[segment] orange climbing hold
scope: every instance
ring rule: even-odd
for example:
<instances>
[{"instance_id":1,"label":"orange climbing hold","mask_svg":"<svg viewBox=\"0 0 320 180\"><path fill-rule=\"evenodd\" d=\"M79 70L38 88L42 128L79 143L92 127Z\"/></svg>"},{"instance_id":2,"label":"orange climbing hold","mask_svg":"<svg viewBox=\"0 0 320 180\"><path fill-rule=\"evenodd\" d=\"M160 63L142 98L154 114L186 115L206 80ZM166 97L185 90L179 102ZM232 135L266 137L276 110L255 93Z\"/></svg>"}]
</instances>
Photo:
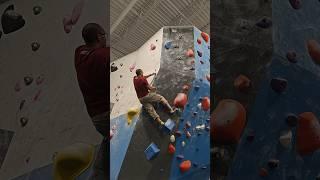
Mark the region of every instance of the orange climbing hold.
<instances>
[{"instance_id":1,"label":"orange climbing hold","mask_svg":"<svg viewBox=\"0 0 320 180\"><path fill-rule=\"evenodd\" d=\"M168 151L169 154L174 154L175 152L175 147L171 144L169 144Z\"/></svg>"},{"instance_id":2,"label":"orange climbing hold","mask_svg":"<svg viewBox=\"0 0 320 180\"><path fill-rule=\"evenodd\" d=\"M192 49L188 49L188 51L186 53L187 56L190 57L194 57L194 53Z\"/></svg>"},{"instance_id":3,"label":"orange climbing hold","mask_svg":"<svg viewBox=\"0 0 320 180\"><path fill-rule=\"evenodd\" d=\"M307 43L307 48L310 56L316 64L320 64L320 47L319 43L315 40L308 40Z\"/></svg>"},{"instance_id":4,"label":"orange climbing hold","mask_svg":"<svg viewBox=\"0 0 320 180\"><path fill-rule=\"evenodd\" d=\"M246 123L246 111L242 104L234 100L230 99L224 99L219 102L216 108L211 115L211 118L210 129L212 129L211 134L211 136L214 142L218 143L227 144L240 142L239 141L242 133Z\"/></svg>"},{"instance_id":5,"label":"orange climbing hold","mask_svg":"<svg viewBox=\"0 0 320 180\"><path fill-rule=\"evenodd\" d=\"M205 32L201 32L201 35L204 40L208 43L209 41L209 35L206 33Z\"/></svg>"},{"instance_id":6,"label":"orange climbing hold","mask_svg":"<svg viewBox=\"0 0 320 180\"><path fill-rule=\"evenodd\" d=\"M187 95L184 93L178 93L178 94L174 100L174 103L173 103L175 107L182 108L186 105L187 101Z\"/></svg>"},{"instance_id":7,"label":"orange climbing hold","mask_svg":"<svg viewBox=\"0 0 320 180\"><path fill-rule=\"evenodd\" d=\"M297 131L297 151L298 151L300 155L305 155L313 152L320 148L320 125L318 120L316 116L311 112L305 112L299 115Z\"/></svg>"},{"instance_id":8,"label":"orange climbing hold","mask_svg":"<svg viewBox=\"0 0 320 180\"><path fill-rule=\"evenodd\" d=\"M250 86L251 82L249 78L244 75L241 74L235 79L234 84L235 88L236 88L240 91L246 91Z\"/></svg>"},{"instance_id":9,"label":"orange climbing hold","mask_svg":"<svg viewBox=\"0 0 320 180\"><path fill-rule=\"evenodd\" d=\"M201 106L204 111L208 111L210 108L210 99L208 97L204 97L201 102Z\"/></svg>"},{"instance_id":10,"label":"orange climbing hold","mask_svg":"<svg viewBox=\"0 0 320 180\"><path fill-rule=\"evenodd\" d=\"M185 172L189 170L191 167L191 161L190 160L187 160L183 161L180 165L180 170L181 172Z\"/></svg>"}]
</instances>

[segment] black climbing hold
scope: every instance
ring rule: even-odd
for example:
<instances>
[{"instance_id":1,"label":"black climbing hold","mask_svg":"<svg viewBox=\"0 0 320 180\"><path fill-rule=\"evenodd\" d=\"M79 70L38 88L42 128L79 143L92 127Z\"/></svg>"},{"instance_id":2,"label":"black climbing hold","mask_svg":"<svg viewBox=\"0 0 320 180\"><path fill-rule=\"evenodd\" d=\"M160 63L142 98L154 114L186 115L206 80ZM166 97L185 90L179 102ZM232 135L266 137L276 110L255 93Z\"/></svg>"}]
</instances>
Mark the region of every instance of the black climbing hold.
<instances>
[{"instance_id":1,"label":"black climbing hold","mask_svg":"<svg viewBox=\"0 0 320 180\"><path fill-rule=\"evenodd\" d=\"M286 53L288 54L286 56L289 62L294 63L298 62L297 61L296 56L297 56L295 52L294 51L290 51Z\"/></svg>"},{"instance_id":2,"label":"black climbing hold","mask_svg":"<svg viewBox=\"0 0 320 180\"><path fill-rule=\"evenodd\" d=\"M3 14L2 15L1 19L2 27L4 34L8 34L16 31L20 29L25 25L25 21L22 15L19 14L14 11L14 5L9 5L5 10Z\"/></svg>"},{"instance_id":3,"label":"black climbing hold","mask_svg":"<svg viewBox=\"0 0 320 180\"><path fill-rule=\"evenodd\" d=\"M116 64L114 63L111 64L112 66Z\"/></svg>"},{"instance_id":4,"label":"black climbing hold","mask_svg":"<svg viewBox=\"0 0 320 180\"><path fill-rule=\"evenodd\" d=\"M122 78L122 75L120 75L120 78Z\"/></svg>"},{"instance_id":5,"label":"black climbing hold","mask_svg":"<svg viewBox=\"0 0 320 180\"><path fill-rule=\"evenodd\" d=\"M123 64L123 63L121 63L120 65L122 68Z\"/></svg>"},{"instance_id":6,"label":"black climbing hold","mask_svg":"<svg viewBox=\"0 0 320 180\"><path fill-rule=\"evenodd\" d=\"M200 103L203 99L201 96L199 99Z\"/></svg>"},{"instance_id":7,"label":"black climbing hold","mask_svg":"<svg viewBox=\"0 0 320 180\"><path fill-rule=\"evenodd\" d=\"M30 157L26 158L26 163L29 163L30 159Z\"/></svg>"},{"instance_id":8,"label":"black climbing hold","mask_svg":"<svg viewBox=\"0 0 320 180\"><path fill-rule=\"evenodd\" d=\"M157 39L156 42L158 41Z\"/></svg>"},{"instance_id":9,"label":"black climbing hold","mask_svg":"<svg viewBox=\"0 0 320 180\"><path fill-rule=\"evenodd\" d=\"M184 156L182 155L177 155L176 158L179 159L184 159Z\"/></svg>"},{"instance_id":10,"label":"black climbing hold","mask_svg":"<svg viewBox=\"0 0 320 180\"><path fill-rule=\"evenodd\" d=\"M198 163L195 163L194 161L193 165L194 167L198 167Z\"/></svg>"},{"instance_id":11,"label":"black climbing hold","mask_svg":"<svg viewBox=\"0 0 320 180\"><path fill-rule=\"evenodd\" d=\"M194 112L193 115L196 116L197 114L197 112Z\"/></svg>"},{"instance_id":12,"label":"black climbing hold","mask_svg":"<svg viewBox=\"0 0 320 180\"><path fill-rule=\"evenodd\" d=\"M297 10L301 8L302 5L301 0L289 0L290 4L291 4L292 8Z\"/></svg>"},{"instance_id":13,"label":"black climbing hold","mask_svg":"<svg viewBox=\"0 0 320 180\"><path fill-rule=\"evenodd\" d=\"M208 169L206 168L208 167L204 166L200 169Z\"/></svg>"},{"instance_id":14,"label":"black climbing hold","mask_svg":"<svg viewBox=\"0 0 320 180\"><path fill-rule=\"evenodd\" d=\"M275 92L280 93L284 92L287 87L287 80L286 80L282 78L273 78L271 81L270 86L271 84L271 87Z\"/></svg>"},{"instance_id":15,"label":"black climbing hold","mask_svg":"<svg viewBox=\"0 0 320 180\"><path fill-rule=\"evenodd\" d=\"M31 45L33 51L37 51L40 47L40 44L36 42L33 42Z\"/></svg>"},{"instance_id":16,"label":"black climbing hold","mask_svg":"<svg viewBox=\"0 0 320 180\"><path fill-rule=\"evenodd\" d=\"M31 84L33 82L33 78L29 76L25 76L27 77L24 77L24 82L26 86L27 84L27 86Z\"/></svg>"},{"instance_id":17,"label":"black climbing hold","mask_svg":"<svg viewBox=\"0 0 320 180\"><path fill-rule=\"evenodd\" d=\"M198 51L197 52L198 56L201 57L202 57L202 52Z\"/></svg>"},{"instance_id":18,"label":"black climbing hold","mask_svg":"<svg viewBox=\"0 0 320 180\"><path fill-rule=\"evenodd\" d=\"M272 159L268 161L268 164L269 168L273 169L278 167L280 162L281 161L274 159Z\"/></svg>"},{"instance_id":19,"label":"black climbing hold","mask_svg":"<svg viewBox=\"0 0 320 180\"><path fill-rule=\"evenodd\" d=\"M257 26L261 28L268 28L272 26L272 22L271 19L267 17L264 17L256 23L256 27Z\"/></svg>"},{"instance_id":20,"label":"black climbing hold","mask_svg":"<svg viewBox=\"0 0 320 180\"><path fill-rule=\"evenodd\" d=\"M176 131L175 134L176 137L180 137L182 135L181 131Z\"/></svg>"},{"instance_id":21,"label":"black climbing hold","mask_svg":"<svg viewBox=\"0 0 320 180\"><path fill-rule=\"evenodd\" d=\"M198 132L197 134L198 136L202 135L202 132Z\"/></svg>"},{"instance_id":22,"label":"black climbing hold","mask_svg":"<svg viewBox=\"0 0 320 180\"><path fill-rule=\"evenodd\" d=\"M193 67L191 67L190 70L195 70L195 68Z\"/></svg>"},{"instance_id":23,"label":"black climbing hold","mask_svg":"<svg viewBox=\"0 0 320 180\"><path fill-rule=\"evenodd\" d=\"M37 15L41 13L42 9L43 8L39 6L35 6L34 5L33 10L34 15Z\"/></svg>"},{"instance_id":24,"label":"black climbing hold","mask_svg":"<svg viewBox=\"0 0 320 180\"><path fill-rule=\"evenodd\" d=\"M201 64L205 64L204 63L201 59L200 62Z\"/></svg>"},{"instance_id":25,"label":"black climbing hold","mask_svg":"<svg viewBox=\"0 0 320 180\"><path fill-rule=\"evenodd\" d=\"M252 142L253 141L255 137L253 132L252 131L248 133L247 138L246 138L248 142Z\"/></svg>"},{"instance_id":26,"label":"black climbing hold","mask_svg":"<svg viewBox=\"0 0 320 180\"><path fill-rule=\"evenodd\" d=\"M195 151L199 151L199 148L196 148Z\"/></svg>"},{"instance_id":27,"label":"black climbing hold","mask_svg":"<svg viewBox=\"0 0 320 180\"><path fill-rule=\"evenodd\" d=\"M197 85L195 86L194 87L194 88L196 91L200 89L200 87L201 86Z\"/></svg>"},{"instance_id":28,"label":"black climbing hold","mask_svg":"<svg viewBox=\"0 0 320 180\"><path fill-rule=\"evenodd\" d=\"M320 175L317 175L316 180L320 180Z\"/></svg>"},{"instance_id":29,"label":"black climbing hold","mask_svg":"<svg viewBox=\"0 0 320 180\"><path fill-rule=\"evenodd\" d=\"M183 122L184 120L185 119L181 118L180 121Z\"/></svg>"},{"instance_id":30,"label":"black climbing hold","mask_svg":"<svg viewBox=\"0 0 320 180\"><path fill-rule=\"evenodd\" d=\"M0 31L0 40L2 36L2 31Z\"/></svg>"},{"instance_id":31,"label":"black climbing hold","mask_svg":"<svg viewBox=\"0 0 320 180\"><path fill-rule=\"evenodd\" d=\"M209 118L205 120L208 122L210 122L210 118Z\"/></svg>"},{"instance_id":32,"label":"black climbing hold","mask_svg":"<svg viewBox=\"0 0 320 180\"><path fill-rule=\"evenodd\" d=\"M20 119L20 123L22 127L25 127L26 126L28 122L28 118L24 117L21 117Z\"/></svg>"},{"instance_id":33,"label":"black climbing hold","mask_svg":"<svg viewBox=\"0 0 320 180\"><path fill-rule=\"evenodd\" d=\"M22 100L20 103L19 110L22 110L23 107L26 101L27 100Z\"/></svg>"},{"instance_id":34,"label":"black climbing hold","mask_svg":"<svg viewBox=\"0 0 320 180\"><path fill-rule=\"evenodd\" d=\"M210 131L210 127L208 126L204 129L206 129L206 131Z\"/></svg>"},{"instance_id":35,"label":"black climbing hold","mask_svg":"<svg viewBox=\"0 0 320 180\"><path fill-rule=\"evenodd\" d=\"M111 72L114 72L118 70L118 67L116 66L111 65Z\"/></svg>"},{"instance_id":36,"label":"black climbing hold","mask_svg":"<svg viewBox=\"0 0 320 180\"><path fill-rule=\"evenodd\" d=\"M295 127L296 126L298 121L298 117L294 114L288 114L286 118L286 122L288 126L293 127Z\"/></svg>"}]
</instances>

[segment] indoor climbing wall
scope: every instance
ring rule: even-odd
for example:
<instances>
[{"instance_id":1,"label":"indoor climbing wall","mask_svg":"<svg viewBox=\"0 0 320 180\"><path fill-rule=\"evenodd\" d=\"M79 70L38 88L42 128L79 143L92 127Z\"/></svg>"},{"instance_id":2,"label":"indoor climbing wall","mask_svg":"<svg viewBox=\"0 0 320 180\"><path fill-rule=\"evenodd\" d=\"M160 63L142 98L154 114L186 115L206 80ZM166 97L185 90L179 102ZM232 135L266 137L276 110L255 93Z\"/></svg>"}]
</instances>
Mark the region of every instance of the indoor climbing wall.
<instances>
[{"instance_id":1,"label":"indoor climbing wall","mask_svg":"<svg viewBox=\"0 0 320 180\"><path fill-rule=\"evenodd\" d=\"M137 121L136 117L129 123L127 119L127 111L131 108L142 108L136 94L133 83L133 78L136 74L136 69L142 69L145 75L153 73L158 73L160 66L160 59L161 57L163 29L161 29L153 36L141 47L136 51L111 63L110 90L110 100L113 105L110 117L110 135L112 138L110 141L110 176L111 180L116 180L118 176L123 161ZM152 83L154 76L148 78L149 83Z\"/></svg>"},{"instance_id":2,"label":"indoor climbing wall","mask_svg":"<svg viewBox=\"0 0 320 180\"><path fill-rule=\"evenodd\" d=\"M126 68L119 67L121 59L112 64L111 71L118 72L115 76L122 74L132 74L127 83L123 83L123 88L124 92L130 91L127 95L123 94L113 105L112 114L121 108L121 113L111 121L110 133L111 141L111 179L167 179L172 178L171 172L175 171L179 171L179 164L172 166L174 156L172 150L168 150L168 146L174 149L175 144L175 140L180 138L174 134L180 122L178 114L184 113L183 108L186 104L188 95L190 102L196 98L199 102L200 97L209 96L209 85L208 81L209 65L209 55L208 40L209 36L205 34L205 41L195 27L164 27L161 31L160 37L156 35L156 40L152 38L139 50L144 57L140 56L135 52L123 58L128 58L125 62L129 64ZM163 121L166 121L166 125L161 129L143 109L140 104L136 96L132 81L136 68L142 68L146 74L156 72L157 74L154 79L150 78L149 82L157 87L157 92L164 96L171 104L182 108L177 115L170 116L163 111L163 106L155 104L156 109ZM200 143L209 144L208 128L207 126L202 138L192 133L193 140L188 141L188 147L192 148L193 146L200 145L201 153L210 150ZM126 114L129 108L136 108L140 109L140 113L134 117L132 121L128 121ZM208 112L199 110L199 121L208 124ZM195 46L194 37L197 30L197 38L202 39L203 47L200 45ZM134 61L138 62L142 62L140 66L136 66L132 73L129 71ZM156 61L152 56L148 57L150 52L155 51L156 53L158 48L159 52ZM208 158L200 157L204 159L198 162L208 167ZM204 79L198 79L199 85L193 85L196 75ZM204 106L208 107L210 103L209 97L204 99ZM115 105L124 97L124 103L120 106ZM115 91L111 98L117 99ZM170 129L171 133L166 132L166 127ZM177 98L182 95L182 102ZM196 92L190 90L195 86ZM183 167L187 171L191 167ZM148 64L151 59L154 64ZM196 50L203 53L199 55ZM183 137L187 132L182 132ZM113 82L119 83L119 79ZM116 84L112 90L116 90ZM135 164L139 161L139 167ZM148 59L145 63L143 58ZM203 60L199 58L202 54ZM195 106L199 108L199 103ZM135 101L135 104L129 101ZM123 157L116 156L114 155L120 155ZM201 83L202 87L198 87ZM185 117L189 113L185 113ZM196 124L191 128L195 128ZM151 159L148 160L149 155ZM199 64L196 63L197 59Z\"/></svg>"},{"instance_id":3,"label":"indoor climbing wall","mask_svg":"<svg viewBox=\"0 0 320 180\"><path fill-rule=\"evenodd\" d=\"M7 140L1 141L1 159L0 179L10 179L25 174L26 177L35 177L30 174L37 174L37 178L47 177L48 173L52 173L52 169L47 171L40 171L41 167L51 164L54 152L77 142L81 142L96 145L101 142L101 137L96 131L87 113L77 82L74 66L74 49L83 43L81 35L82 26L90 22L97 22L107 29L106 15L106 1L86 1L76 0L64 1L60 0L30 1L24 1L8 0L0 5L1 16L0 41L0 80L1 84L0 105L2 107L0 124L2 137Z\"/></svg>"},{"instance_id":4,"label":"indoor climbing wall","mask_svg":"<svg viewBox=\"0 0 320 180\"><path fill-rule=\"evenodd\" d=\"M320 114L319 99L319 68L318 63L320 59L320 48L319 44L320 38L316 29L319 29L319 19L315 18L320 15L319 9L320 5L319 1L284 1L278 0L273 2L273 31L274 55L272 59L272 64L268 67L266 77L263 79L261 88L258 93L251 115L249 116L246 128L242 137L235 156L234 163L229 173L228 179L299 179L319 179L319 162L320 135L318 118Z\"/></svg>"},{"instance_id":5,"label":"indoor climbing wall","mask_svg":"<svg viewBox=\"0 0 320 180\"><path fill-rule=\"evenodd\" d=\"M243 113L239 119L245 119L240 124L244 126L246 118L241 118L246 115L250 115L254 104L257 93L260 88L262 79L265 75L266 68L271 62L273 48L272 41L272 7L271 0L244 1L240 0L227 1L217 0L214 4L211 17L214 21L213 31L215 35L214 42L212 70L214 86L212 82L215 101L214 110L218 107L220 102L222 102L219 109L212 118L217 122L224 118L213 118L218 117L224 117L225 113L225 109L235 110L227 113L233 113L238 111ZM232 164L234 155L237 149L238 142L236 141L242 132L236 132L234 127L239 127L239 123L235 121L231 123L227 122L223 122L216 127L227 133L220 137L216 134L219 130L213 130L212 141L215 146L212 149L211 163L214 168L212 174L215 179L225 179ZM232 99L232 102L226 99Z\"/></svg>"}]
</instances>

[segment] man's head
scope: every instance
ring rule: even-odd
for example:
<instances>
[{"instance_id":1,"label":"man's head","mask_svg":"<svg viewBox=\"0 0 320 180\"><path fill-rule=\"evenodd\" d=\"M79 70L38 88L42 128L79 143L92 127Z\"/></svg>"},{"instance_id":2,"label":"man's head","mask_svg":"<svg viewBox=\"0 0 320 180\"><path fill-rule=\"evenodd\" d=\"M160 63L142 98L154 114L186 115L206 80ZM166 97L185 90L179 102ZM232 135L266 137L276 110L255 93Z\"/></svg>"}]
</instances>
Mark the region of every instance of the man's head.
<instances>
[{"instance_id":1,"label":"man's head","mask_svg":"<svg viewBox=\"0 0 320 180\"><path fill-rule=\"evenodd\" d=\"M105 31L99 24L93 23L89 23L83 27L82 32L82 36L86 44L91 46L106 47L106 36Z\"/></svg>"},{"instance_id":2,"label":"man's head","mask_svg":"<svg viewBox=\"0 0 320 180\"><path fill-rule=\"evenodd\" d=\"M138 76L143 75L143 73L142 69L137 69L136 72L137 77Z\"/></svg>"}]
</instances>

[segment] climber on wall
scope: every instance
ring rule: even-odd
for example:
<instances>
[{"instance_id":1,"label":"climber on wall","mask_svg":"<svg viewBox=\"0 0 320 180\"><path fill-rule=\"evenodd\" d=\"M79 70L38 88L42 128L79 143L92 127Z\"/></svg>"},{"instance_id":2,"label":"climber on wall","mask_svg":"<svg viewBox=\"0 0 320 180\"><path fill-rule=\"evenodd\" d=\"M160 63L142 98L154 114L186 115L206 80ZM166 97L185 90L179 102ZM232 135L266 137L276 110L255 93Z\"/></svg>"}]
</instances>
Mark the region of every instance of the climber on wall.
<instances>
[{"instance_id":1,"label":"climber on wall","mask_svg":"<svg viewBox=\"0 0 320 180\"><path fill-rule=\"evenodd\" d=\"M174 114L175 110L177 109L173 109L165 98L159 94L156 93L156 88L150 85L147 80L148 77L155 75L155 73L145 76L144 77L143 72L141 69L137 69L136 72L136 76L134 76L133 81L137 96L140 102L151 117L162 126L164 123L160 118L160 117L155 110L152 104L153 103L160 103L164 105L170 112L170 114Z\"/></svg>"},{"instance_id":2,"label":"climber on wall","mask_svg":"<svg viewBox=\"0 0 320 180\"><path fill-rule=\"evenodd\" d=\"M104 29L100 25L93 23L88 23L82 30L82 36L86 44L78 47L75 51L75 66L77 74L78 83L84 99L88 113L96 129L104 138L102 142L96 159L93 168L93 174L91 178L97 180L107 179L107 174L108 169L106 161L108 163L107 154L107 135L109 132L108 119L109 114L108 109L109 97L107 93L107 71L108 73L107 65L110 60L110 50L106 43L106 34Z\"/></svg>"}]
</instances>

